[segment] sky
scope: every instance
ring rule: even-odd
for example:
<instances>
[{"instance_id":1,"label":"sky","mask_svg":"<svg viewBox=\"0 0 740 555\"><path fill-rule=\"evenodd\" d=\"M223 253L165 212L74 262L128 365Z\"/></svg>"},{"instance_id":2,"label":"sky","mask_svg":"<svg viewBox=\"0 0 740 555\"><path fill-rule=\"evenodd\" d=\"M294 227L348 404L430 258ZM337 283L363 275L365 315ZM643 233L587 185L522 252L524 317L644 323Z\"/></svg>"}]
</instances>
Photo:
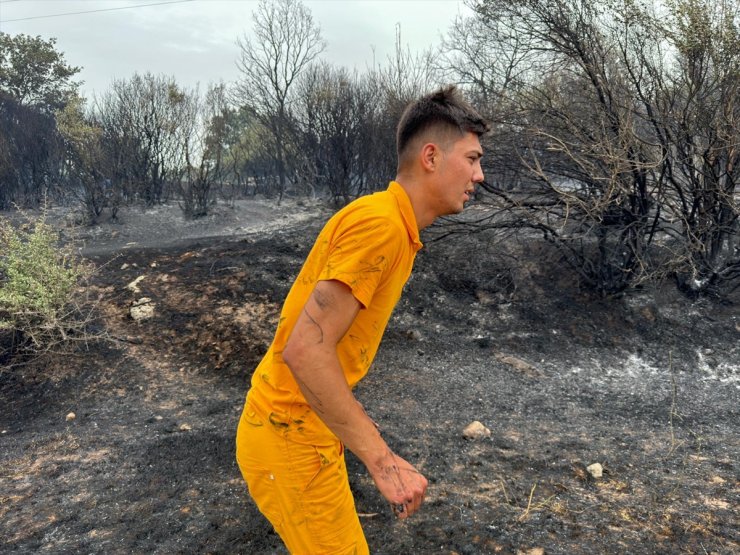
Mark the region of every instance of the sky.
<instances>
[{"instance_id":1,"label":"sky","mask_svg":"<svg viewBox=\"0 0 740 555\"><path fill-rule=\"evenodd\" d=\"M0 31L12 35L23 34L57 39L56 48L63 53L68 64L83 68L75 79L84 81L81 90L86 97L105 92L115 78L129 78L134 72L173 75L182 86L192 87L199 82L203 89L207 84L221 81L230 82L239 77L235 63L238 55L237 38L251 32L252 14L257 5L257 0L0 0ZM328 45L321 58L332 64L362 71L376 63L383 63L394 50L396 25L400 24L402 43L415 52L437 45L458 14L469 15L470 11L461 0L304 0Z\"/></svg>"}]
</instances>

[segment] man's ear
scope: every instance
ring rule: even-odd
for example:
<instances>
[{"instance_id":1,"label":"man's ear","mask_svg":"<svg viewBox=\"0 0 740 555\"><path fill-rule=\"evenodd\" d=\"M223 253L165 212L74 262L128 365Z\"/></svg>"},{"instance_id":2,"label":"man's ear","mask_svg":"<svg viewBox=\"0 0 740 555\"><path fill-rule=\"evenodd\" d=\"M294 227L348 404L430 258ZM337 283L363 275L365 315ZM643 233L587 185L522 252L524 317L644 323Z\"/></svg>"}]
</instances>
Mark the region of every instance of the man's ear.
<instances>
[{"instance_id":1,"label":"man's ear","mask_svg":"<svg viewBox=\"0 0 740 555\"><path fill-rule=\"evenodd\" d=\"M440 149L433 143L425 143L421 150L421 159L422 167L427 171L431 172L435 171L440 160Z\"/></svg>"}]
</instances>

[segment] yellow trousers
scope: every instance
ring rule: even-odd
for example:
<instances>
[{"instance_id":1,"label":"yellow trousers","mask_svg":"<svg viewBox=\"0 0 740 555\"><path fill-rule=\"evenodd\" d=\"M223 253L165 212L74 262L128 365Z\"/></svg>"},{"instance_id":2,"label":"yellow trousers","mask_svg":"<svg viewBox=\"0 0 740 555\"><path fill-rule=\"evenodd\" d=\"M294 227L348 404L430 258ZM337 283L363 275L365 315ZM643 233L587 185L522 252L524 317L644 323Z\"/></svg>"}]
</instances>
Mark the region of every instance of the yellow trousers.
<instances>
[{"instance_id":1,"label":"yellow trousers","mask_svg":"<svg viewBox=\"0 0 740 555\"><path fill-rule=\"evenodd\" d=\"M339 441L318 445L300 444L286 437L283 427L268 416L261 414L247 402L237 429L236 447L237 461L250 493L260 510L273 526L292 555L369 555L369 549L356 512L345 465L343 447Z\"/></svg>"}]
</instances>

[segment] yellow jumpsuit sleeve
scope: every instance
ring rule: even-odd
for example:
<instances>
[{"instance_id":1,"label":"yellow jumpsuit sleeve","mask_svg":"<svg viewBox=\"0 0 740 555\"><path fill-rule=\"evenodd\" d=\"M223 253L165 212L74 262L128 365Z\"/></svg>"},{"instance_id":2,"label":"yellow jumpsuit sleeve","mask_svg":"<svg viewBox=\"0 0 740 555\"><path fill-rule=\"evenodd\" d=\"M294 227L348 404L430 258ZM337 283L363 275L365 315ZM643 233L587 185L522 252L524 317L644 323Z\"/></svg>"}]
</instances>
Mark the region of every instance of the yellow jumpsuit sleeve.
<instances>
[{"instance_id":1,"label":"yellow jumpsuit sleeve","mask_svg":"<svg viewBox=\"0 0 740 555\"><path fill-rule=\"evenodd\" d=\"M398 258L405 241L407 241L406 232L393 223L383 218L376 217L366 219L362 218L339 227L329 245L329 251L326 263L319 277L320 280L337 280L346 284L364 308L369 306L377 289L383 286L389 271L398 263Z\"/></svg>"}]
</instances>

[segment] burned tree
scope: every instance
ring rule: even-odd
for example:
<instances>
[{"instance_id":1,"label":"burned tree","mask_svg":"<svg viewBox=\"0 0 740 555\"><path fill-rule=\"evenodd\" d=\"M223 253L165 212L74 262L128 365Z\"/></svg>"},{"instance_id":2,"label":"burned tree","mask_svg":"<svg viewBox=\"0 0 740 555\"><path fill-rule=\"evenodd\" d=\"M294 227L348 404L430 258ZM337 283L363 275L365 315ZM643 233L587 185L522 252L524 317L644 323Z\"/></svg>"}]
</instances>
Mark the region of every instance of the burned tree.
<instances>
[{"instance_id":1,"label":"burned tree","mask_svg":"<svg viewBox=\"0 0 740 555\"><path fill-rule=\"evenodd\" d=\"M84 99L78 97L70 101L64 109L57 114L57 125L62 138L64 149L64 168L60 176L66 191L79 202L84 212L84 223L91 225L97 223L106 207L111 208L112 218L116 217L117 204L111 182L105 172L108 166L104 157L104 151L102 147L102 129L86 115L84 108Z\"/></svg>"},{"instance_id":2,"label":"burned tree","mask_svg":"<svg viewBox=\"0 0 740 555\"><path fill-rule=\"evenodd\" d=\"M0 184L0 209L7 208L13 203L36 206L42 203L45 196L62 192L57 189L58 176L62 169L63 148L54 117L56 110L61 110L76 93L78 84L71 80L81 69L67 65L63 53L56 50L56 39L44 39L21 34L13 36L0 32Z\"/></svg>"},{"instance_id":3,"label":"burned tree","mask_svg":"<svg viewBox=\"0 0 740 555\"><path fill-rule=\"evenodd\" d=\"M491 90L495 106L495 162L486 185L501 210L494 225L536 229L561 252L585 284L605 295L613 295L646 281L675 276L681 289L692 294L708 291L718 283L738 280L737 173L738 110L737 5L690 1L648 8L637 3L595 4L579 0L522 0L514 2L484 1L473 3L482 24L492 32L472 34L472 41L496 41L496 48L512 54L501 59L505 67L487 73L507 85ZM470 55L484 50L464 42L455 52Z\"/></svg>"},{"instance_id":4,"label":"burned tree","mask_svg":"<svg viewBox=\"0 0 740 555\"><path fill-rule=\"evenodd\" d=\"M120 188L130 200L138 199L148 206L160 203L168 198L170 186L177 176L183 105L183 94L173 77L134 74L129 80L114 80L112 87L96 104L95 116L103 130L103 134L110 147L110 153L115 162L114 180L120 181Z\"/></svg>"},{"instance_id":5,"label":"burned tree","mask_svg":"<svg viewBox=\"0 0 740 555\"><path fill-rule=\"evenodd\" d=\"M664 189L662 200L667 220L663 230L672 238L666 244L672 251L671 271L680 290L692 297L705 293L715 294L727 289L740 286L740 191L738 181L740 177L740 6L735 2L713 2L686 0L669 5L669 16L661 27L667 43L676 56L665 66L657 56L639 58L640 67L651 76L651 87L641 86L642 75L632 68L630 74L644 107L645 121L650 126L652 141L660 146L662 157L658 175Z\"/></svg>"},{"instance_id":6,"label":"burned tree","mask_svg":"<svg viewBox=\"0 0 740 555\"><path fill-rule=\"evenodd\" d=\"M210 86L203 97L196 91L183 96L183 131L181 135L181 177L179 181L180 205L186 217L195 218L205 216L212 201L215 188L220 183L224 173L224 156L228 113L224 85Z\"/></svg>"},{"instance_id":7,"label":"burned tree","mask_svg":"<svg viewBox=\"0 0 740 555\"><path fill-rule=\"evenodd\" d=\"M261 0L253 16L253 37L245 35L237 40L240 52L237 64L241 74L234 91L237 103L249 107L269 133L269 145L277 177L278 195L281 200L286 189L287 179L290 172L288 155L293 135L291 112L292 94L297 79L313 60L323 51L325 44L321 37L319 26L315 23L309 10L298 0L279 0L274 2Z\"/></svg>"},{"instance_id":8,"label":"burned tree","mask_svg":"<svg viewBox=\"0 0 740 555\"><path fill-rule=\"evenodd\" d=\"M488 189L509 208L516 226L528 226L541 232L545 238L557 247L585 284L605 295L614 294L650 277L649 247L655 237L655 193L649 175L656 163L655 152L635 134L636 114L629 83L625 80L612 47L614 38L602 22L602 8L589 2L554 2L537 0L510 3L484 2L476 6L483 21L499 27L499 17L505 18L508 40L516 40L522 60L537 59L540 75L534 76L525 72L516 84L508 84L502 95L507 112L500 112L500 132L510 134L509 150L516 153L519 183L516 187L488 183Z\"/></svg>"},{"instance_id":9,"label":"burned tree","mask_svg":"<svg viewBox=\"0 0 740 555\"><path fill-rule=\"evenodd\" d=\"M335 202L345 203L377 186L370 182L371 175L370 168L374 161L371 148L375 124L380 108L365 78L344 69L336 69L324 63L309 69L302 78L299 86L297 112L300 127L302 160L304 164L306 184L309 189L328 191Z\"/></svg>"}]
</instances>

